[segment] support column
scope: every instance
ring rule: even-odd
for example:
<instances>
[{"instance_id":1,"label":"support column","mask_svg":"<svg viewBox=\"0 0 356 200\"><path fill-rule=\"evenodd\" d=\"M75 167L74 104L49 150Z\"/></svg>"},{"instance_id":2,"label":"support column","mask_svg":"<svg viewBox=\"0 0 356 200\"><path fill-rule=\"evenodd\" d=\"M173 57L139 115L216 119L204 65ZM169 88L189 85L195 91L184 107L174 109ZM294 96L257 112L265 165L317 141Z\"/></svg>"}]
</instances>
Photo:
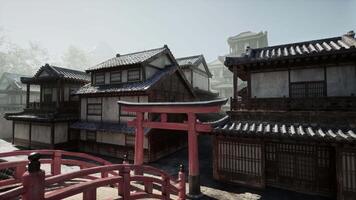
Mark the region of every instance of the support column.
<instances>
[{"instance_id":1,"label":"support column","mask_svg":"<svg viewBox=\"0 0 356 200\"><path fill-rule=\"evenodd\" d=\"M134 165L141 165L143 164L144 154L144 138L143 119L143 113L141 112L137 112L136 115L136 128L135 143Z\"/></svg>"},{"instance_id":2,"label":"support column","mask_svg":"<svg viewBox=\"0 0 356 200\"><path fill-rule=\"evenodd\" d=\"M188 179L189 183L189 196L192 198L197 198L201 196L200 186L199 167L198 146L198 134L195 129L196 119L195 113L188 113L188 136L189 166L189 175Z\"/></svg>"},{"instance_id":3,"label":"support column","mask_svg":"<svg viewBox=\"0 0 356 200\"><path fill-rule=\"evenodd\" d=\"M26 108L29 108L30 94L30 84L27 84L26 87Z\"/></svg>"}]
</instances>

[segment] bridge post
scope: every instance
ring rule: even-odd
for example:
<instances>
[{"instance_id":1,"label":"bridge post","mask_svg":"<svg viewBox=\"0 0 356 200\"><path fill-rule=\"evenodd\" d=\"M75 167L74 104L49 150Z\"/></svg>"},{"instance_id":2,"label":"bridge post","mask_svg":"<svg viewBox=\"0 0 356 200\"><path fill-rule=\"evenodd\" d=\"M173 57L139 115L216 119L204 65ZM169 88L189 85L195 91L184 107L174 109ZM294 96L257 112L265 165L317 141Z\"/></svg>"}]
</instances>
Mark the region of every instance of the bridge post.
<instances>
[{"instance_id":1,"label":"bridge post","mask_svg":"<svg viewBox=\"0 0 356 200\"><path fill-rule=\"evenodd\" d=\"M22 195L22 199L25 200L44 200L45 186L45 172L40 169L40 165L39 158L40 160L40 155L41 154L33 152L35 153L31 153L28 157L29 160L28 171L24 174L22 178L23 186L25 191Z\"/></svg>"},{"instance_id":2,"label":"bridge post","mask_svg":"<svg viewBox=\"0 0 356 200\"><path fill-rule=\"evenodd\" d=\"M189 154L188 152L189 162L189 175L188 179L189 183L189 196L192 198L197 198L201 196L200 185L199 168L198 147L198 133L197 133L195 128L196 122L196 117L195 113L188 113L188 148Z\"/></svg>"},{"instance_id":3,"label":"bridge post","mask_svg":"<svg viewBox=\"0 0 356 200\"><path fill-rule=\"evenodd\" d=\"M179 186L178 199L181 200L185 200L186 198L186 183L184 170L184 166L182 163L179 167L178 179L179 181Z\"/></svg>"},{"instance_id":4,"label":"bridge post","mask_svg":"<svg viewBox=\"0 0 356 200\"><path fill-rule=\"evenodd\" d=\"M57 151L54 151L52 164L51 169L52 176L53 175L57 175L61 174L61 161L62 157L61 152L56 150Z\"/></svg>"},{"instance_id":5,"label":"bridge post","mask_svg":"<svg viewBox=\"0 0 356 200\"><path fill-rule=\"evenodd\" d=\"M130 178L130 168L126 166L123 166L123 167L119 169L119 177L120 175L123 179L123 181L119 183L118 189L118 193L122 198L123 199L130 199L130 185L131 187Z\"/></svg>"}]
</instances>

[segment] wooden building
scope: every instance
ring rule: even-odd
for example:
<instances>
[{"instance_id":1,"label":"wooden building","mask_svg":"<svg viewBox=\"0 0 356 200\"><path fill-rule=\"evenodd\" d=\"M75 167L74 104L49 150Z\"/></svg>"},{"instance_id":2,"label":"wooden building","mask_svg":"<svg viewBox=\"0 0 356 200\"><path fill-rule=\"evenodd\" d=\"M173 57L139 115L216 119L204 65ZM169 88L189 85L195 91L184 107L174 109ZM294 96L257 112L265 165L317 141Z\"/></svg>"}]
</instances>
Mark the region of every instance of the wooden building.
<instances>
[{"instance_id":1,"label":"wooden building","mask_svg":"<svg viewBox=\"0 0 356 200\"><path fill-rule=\"evenodd\" d=\"M34 76L30 78L22 77L21 82L26 85L26 107L22 112L16 113L6 113L5 118L13 121L12 132L13 144L29 148L67 148L71 147L70 141L71 139L71 132L69 127L70 123L78 120L79 114L79 98L72 95L79 87L90 81L90 77L84 72L64 68L47 65L41 67ZM32 101L31 92L32 85L36 85L40 87L40 97L39 101Z\"/></svg>"},{"instance_id":2,"label":"wooden building","mask_svg":"<svg viewBox=\"0 0 356 200\"><path fill-rule=\"evenodd\" d=\"M194 56L184 57L178 58L176 59L186 78L192 86L194 90L194 91L200 100L208 100L215 99L218 97L218 93L215 92L215 93L210 90L210 80L212 77L212 75L208 67L204 57L203 55L198 55Z\"/></svg>"},{"instance_id":3,"label":"wooden building","mask_svg":"<svg viewBox=\"0 0 356 200\"><path fill-rule=\"evenodd\" d=\"M355 35L352 31L342 36L317 40L247 50L245 55L241 57L227 57L225 64L234 75L234 95L232 99L231 110L228 117L220 121L213 132L214 136L214 177L219 180L263 188L270 186L311 194L340 199L356 199L356 50L356 42ZM247 96L243 99L238 98L238 78L247 81Z\"/></svg>"},{"instance_id":4,"label":"wooden building","mask_svg":"<svg viewBox=\"0 0 356 200\"><path fill-rule=\"evenodd\" d=\"M25 109L26 101L26 85L21 82L20 78L25 76L19 74L4 72L6 73L3 73L0 79L0 112L6 112L21 111L24 107ZM39 100L40 94L40 92L39 87L33 86L31 92L31 100L34 101Z\"/></svg>"},{"instance_id":5,"label":"wooden building","mask_svg":"<svg viewBox=\"0 0 356 200\"><path fill-rule=\"evenodd\" d=\"M132 159L133 155L135 136L135 129L127 126L127 122L135 118L135 114L122 111L117 104L119 100L123 101L138 102L163 102L190 101L196 98L194 91L178 65L169 48L165 45L164 47L122 55L118 54L115 57L101 63L87 70L91 75L91 83L86 85L79 89L76 93L80 97L81 105L81 114L80 121L74 123L71 127L80 131L79 146L81 151L121 158L126 154ZM185 134L165 134L164 130L145 129L144 147L145 161L152 161L177 150L186 144L186 138ZM155 115L145 116L145 118L155 118L159 118ZM168 120L174 120L175 116L168 116Z\"/></svg>"}]
</instances>

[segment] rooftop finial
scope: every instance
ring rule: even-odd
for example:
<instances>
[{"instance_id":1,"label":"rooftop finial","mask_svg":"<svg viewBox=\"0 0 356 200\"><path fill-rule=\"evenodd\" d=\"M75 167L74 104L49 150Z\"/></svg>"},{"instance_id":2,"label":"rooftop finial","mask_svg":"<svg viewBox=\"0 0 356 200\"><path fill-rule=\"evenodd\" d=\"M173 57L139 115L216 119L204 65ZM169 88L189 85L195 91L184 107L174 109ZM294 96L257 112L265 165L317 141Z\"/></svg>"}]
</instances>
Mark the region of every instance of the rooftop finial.
<instances>
[{"instance_id":1,"label":"rooftop finial","mask_svg":"<svg viewBox=\"0 0 356 200\"><path fill-rule=\"evenodd\" d=\"M117 52L116 57L120 57L120 54L118 53Z\"/></svg>"},{"instance_id":2,"label":"rooftop finial","mask_svg":"<svg viewBox=\"0 0 356 200\"><path fill-rule=\"evenodd\" d=\"M46 62L45 67L49 67L49 64L47 63Z\"/></svg>"},{"instance_id":3,"label":"rooftop finial","mask_svg":"<svg viewBox=\"0 0 356 200\"><path fill-rule=\"evenodd\" d=\"M164 44L164 48L168 48L167 44Z\"/></svg>"},{"instance_id":4,"label":"rooftop finial","mask_svg":"<svg viewBox=\"0 0 356 200\"><path fill-rule=\"evenodd\" d=\"M348 32L344 35L354 38L355 37L355 33L352 29L351 31Z\"/></svg>"}]
</instances>

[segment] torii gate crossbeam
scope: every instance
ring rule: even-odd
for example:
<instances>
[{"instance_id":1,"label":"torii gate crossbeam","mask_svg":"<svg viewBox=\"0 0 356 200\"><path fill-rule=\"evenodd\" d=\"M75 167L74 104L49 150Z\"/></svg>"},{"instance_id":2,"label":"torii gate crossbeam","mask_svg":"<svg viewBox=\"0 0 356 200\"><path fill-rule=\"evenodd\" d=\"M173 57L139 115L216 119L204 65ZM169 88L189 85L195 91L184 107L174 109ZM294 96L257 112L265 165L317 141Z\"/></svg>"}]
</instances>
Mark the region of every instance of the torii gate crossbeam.
<instances>
[{"instance_id":1,"label":"torii gate crossbeam","mask_svg":"<svg viewBox=\"0 0 356 200\"><path fill-rule=\"evenodd\" d=\"M133 126L136 128L135 141L135 150L134 163L138 165L142 165L144 156L144 148L143 144L144 140L144 128L153 128L171 130L182 130L188 132L188 145L189 167L189 195L193 197L201 195L200 188L199 168L198 145L198 134L204 132L210 132L212 129L211 125L198 122L196 116L197 113L216 113L221 110L221 106L226 103L227 99L219 99L219 100L191 102L165 102L143 103L137 103L122 101L117 101L123 111L136 113L136 119L128 123L128 126ZM187 121L181 122L167 122L167 114L171 114L174 113L187 114ZM144 118L144 113L153 113L160 114L160 121L150 121Z\"/></svg>"}]
</instances>

